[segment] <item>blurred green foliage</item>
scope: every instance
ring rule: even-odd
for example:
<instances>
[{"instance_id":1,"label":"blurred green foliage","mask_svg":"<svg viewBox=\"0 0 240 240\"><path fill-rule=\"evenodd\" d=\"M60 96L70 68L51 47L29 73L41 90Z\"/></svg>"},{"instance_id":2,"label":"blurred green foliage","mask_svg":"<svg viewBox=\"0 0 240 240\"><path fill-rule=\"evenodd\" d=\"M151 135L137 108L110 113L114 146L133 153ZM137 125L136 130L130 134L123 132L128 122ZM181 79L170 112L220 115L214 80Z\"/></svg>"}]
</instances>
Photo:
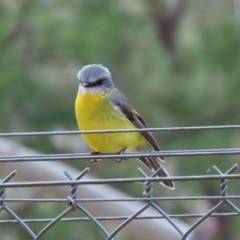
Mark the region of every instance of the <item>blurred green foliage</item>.
<instances>
[{"instance_id":1,"label":"blurred green foliage","mask_svg":"<svg viewBox=\"0 0 240 240\"><path fill-rule=\"evenodd\" d=\"M153 20L152 12L165 14L161 3L157 9L143 1L81 0L59 1L2 0L0 4L0 69L1 73L0 90L0 100L1 132L32 131L48 131L60 126L66 130L77 129L74 113L74 102L78 85L76 73L83 65L91 63L101 63L109 68L116 84L127 96L149 125L159 127L171 126L239 124L240 80L240 11L233 1L187 1L175 32L176 49L173 55L166 49L157 35L156 24ZM238 147L240 139L239 131L225 130L217 131L173 132L155 134L163 149L185 149ZM225 157L188 158L173 158L171 162L172 170L176 175L185 174L204 174L214 163L225 172L238 158ZM139 176L135 170L138 162L125 162L121 164L109 163L112 172L105 168L106 161L90 168L98 175L109 177ZM193 194L208 193L217 184L201 183L177 183L177 191L183 187ZM50 140L43 141L41 137L21 140L26 144L44 152L57 152ZM140 191L125 186L127 192L138 195ZM73 163L82 167L89 163ZM173 63L176 59L180 66L176 68ZM179 211L183 206L177 206L175 211ZM98 239L96 235L87 239ZM161 189L166 194L173 194Z\"/></svg>"}]
</instances>

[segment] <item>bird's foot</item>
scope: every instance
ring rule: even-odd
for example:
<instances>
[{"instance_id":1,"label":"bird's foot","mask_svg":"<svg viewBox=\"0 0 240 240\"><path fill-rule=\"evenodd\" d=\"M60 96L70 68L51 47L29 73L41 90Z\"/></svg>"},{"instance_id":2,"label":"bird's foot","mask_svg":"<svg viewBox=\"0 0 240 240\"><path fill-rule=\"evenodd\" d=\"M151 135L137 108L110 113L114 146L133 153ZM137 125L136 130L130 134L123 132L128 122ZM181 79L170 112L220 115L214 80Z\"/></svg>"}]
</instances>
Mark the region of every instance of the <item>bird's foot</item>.
<instances>
[{"instance_id":1,"label":"bird's foot","mask_svg":"<svg viewBox=\"0 0 240 240\"><path fill-rule=\"evenodd\" d=\"M124 147L124 148L117 152L117 154L121 154L120 155L125 152L125 151L127 147ZM127 160L127 158L119 158L114 161L117 163L119 163L123 160L121 159Z\"/></svg>"},{"instance_id":2,"label":"bird's foot","mask_svg":"<svg viewBox=\"0 0 240 240\"><path fill-rule=\"evenodd\" d=\"M94 158L93 159L89 159L89 162L92 163L96 163L100 161L100 159ZM101 153L99 152L97 152L93 151L89 154L92 155L97 155Z\"/></svg>"}]
</instances>

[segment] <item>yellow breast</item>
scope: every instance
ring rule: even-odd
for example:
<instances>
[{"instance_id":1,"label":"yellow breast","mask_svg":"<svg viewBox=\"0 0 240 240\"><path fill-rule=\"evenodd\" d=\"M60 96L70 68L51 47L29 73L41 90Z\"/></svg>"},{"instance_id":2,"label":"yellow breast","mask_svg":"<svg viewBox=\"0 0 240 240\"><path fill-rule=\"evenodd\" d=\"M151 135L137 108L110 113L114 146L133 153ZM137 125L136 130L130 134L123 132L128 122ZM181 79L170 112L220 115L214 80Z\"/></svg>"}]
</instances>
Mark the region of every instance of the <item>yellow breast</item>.
<instances>
[{"instance_id":1,"label":"yellow breast","mask_svg":"<svg viewBox=\"0 0 240 240\"><path fill-rule=\"evenodd\" d=\"M105 94L101 94L91 93L87 94L86 93L82 94L78 94L76 99L75 106L75 112L78 124L80 130L95 130L118 129L129 129L136 128L134 124L125 117L125 115L115 108L112 105L108 100L109 93ZM94 134L84 134L82 135L87 144L94 150L102 153L106 153L108 152L112 153L117 152L126 147L127 147L127 151L143 150L147 150L149 147L148 143L144 136L141 133L137 132L135 133L116 133Z\"/></svg>"}]
</instances>

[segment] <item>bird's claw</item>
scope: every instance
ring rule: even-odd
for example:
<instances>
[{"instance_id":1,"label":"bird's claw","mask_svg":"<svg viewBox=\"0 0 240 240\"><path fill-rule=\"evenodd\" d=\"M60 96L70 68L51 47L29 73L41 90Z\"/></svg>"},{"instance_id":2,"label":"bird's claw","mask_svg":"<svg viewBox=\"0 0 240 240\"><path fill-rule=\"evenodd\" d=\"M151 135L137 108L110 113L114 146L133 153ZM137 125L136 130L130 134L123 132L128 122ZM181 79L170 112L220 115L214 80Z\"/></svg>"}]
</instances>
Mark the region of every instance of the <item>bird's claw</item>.
<instances>
[{"instance_id":1,"label":"bird's claw","mask_svg":"<svg viewBox=\"0 0 240 240\"><path fill-rule=\"evenodd\" d=\"M117 154L121 155L121 154L125 152L126 148L125 146L124 148L117 152ZM121 163L121 162L123 159L126 160L128 159L126 158L119 158L114 161L117 163Z\"/></svg>"},{"instance_id":2,"label":"bird's claw","mask_svg":"<svg viewBox=\"0 0 240 240\"><path fill-rule=\"evenodd\" d=\"M92 163L96 163L100 161L100 159L94 158L93 159L89 159L89 162ZM92 155L97 155L101 153L99 152L97 152L93 151L89 154Z\"/></svg>"},{"instance_id":3,"label":"bird's claw","mask_svg":"<svg viewBox=\"0 0 240 240\"><path fill-rule=\"evenodd\" d=\"M101 160L96 158L94 159L89 159L88 161L91 163L96 163L100 161Z\"/></svg>"},{"instance_id":4,"label":"bird's claw","mask_svg":"<svg viewBox=\"0 0 240 240\"><path fill-rule=\"evenodd\" d=\"M122 159L123 158L117 158L119 159L115 159L116 164L117 163L121 163Z\"/></svg>"}]
</instances>

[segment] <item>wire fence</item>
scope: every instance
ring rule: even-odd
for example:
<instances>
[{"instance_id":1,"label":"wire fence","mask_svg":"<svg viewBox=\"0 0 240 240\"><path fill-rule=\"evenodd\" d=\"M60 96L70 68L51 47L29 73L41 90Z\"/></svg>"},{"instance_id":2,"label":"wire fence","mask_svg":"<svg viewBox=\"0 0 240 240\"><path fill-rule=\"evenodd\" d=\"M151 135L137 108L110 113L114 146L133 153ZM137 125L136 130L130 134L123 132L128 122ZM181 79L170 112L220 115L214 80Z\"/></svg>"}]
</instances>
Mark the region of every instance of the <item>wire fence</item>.
<instances>
[{"instance_id":1,"label":"wire fence","mask_svg":"<svg viewBox=\"0 0 240 240\"><path fill-rule=\"evenodd\" d=\"M125 228L130 222L141 219L165 219L179 235L179 239L186 240L191 240L190 234L203 222L210 217L238 217L240 214L240 209L231 201L240 199L240 195L228 195L228 180L233 179L236 181L240 179L240 174L233 172L238 168L238 164L234 164L228 171L223 172L216 166L212 166L216 174L210 175L184 176L179 176L169 177L169 180L178 181L196 181L219 180L219 196L177 196L171 197L157 196L153 196L153 183L166 179L162 177L156 177L161 168L149 176L140 167L138 170L140 177L128 178L96 179L82 179L83 176L87 175L90 169L86 168L76 176L72 176L70 172L65 171L66 180L52 181L20 182L9 182L16 174L15 169L6 176L0 176L3 178L0 182L0 217L2 212L6 212L13 218L0 220L0 224L17 223L27 232L32 239L40 239L47 234L48 230L52 228L59 222L77 221L80 225L81 222L90 221L102 232L103 239L112 240L120 231L124 231ZM131 184L138 183L143 183L144 189L144 197L113 198L90 198L78 199L78 189L79 185L92 185L119 184L121 183ZM67 203L66 209L53 219L44 219L40 218L28 219L24 219L8 206L10 202L23 203ZM81 204L87 202L99 203L102 202L138 202L140 201L144 203L136 212L129 216L95 216ZM64 198L7 198L7 192L9 188L20 188L24 187L31 188L36 187L59 186L68 185L71 191L71 195ZM144 156L196 156L219 155L236 155L240 154L240 148L227 148L225 149L176 150L169 151L125 153L121 154L121 158L134 158ZM187 200L191 201L200 200L209 200L214 199L217 203L205 213L199 214L194 213L188 214L171 214L155 203L159 201L176 201ZM6 162L28 162L45 161L76 160L85 161L92 158L91 154L82 153L58 154L26 155L14 156L16 155L0 156L0 164ZM37 136L42 136L74 134L90 134L98 132L104 133L117 132L131 132L137 129L132 130L80 131L72 131L17 133L1 133L0 137ZM137 131L186 131L226 129L240 129L240 125L230 125L228 126L213 126L162 128L141 129ZM185 232L175 219L189 219L191 218L196 220ZM47 224L40 232L36 233L30 228L28 224L43 222ZM111 233L105 226L104 221L118 221L122 221ZM99 159L110 159L119 158L119 154L103 154L98 156ZM86 217L67 217L72 211L81 211ZM148 208L156 209L156 215L140 215ZM224 205L229 206L228 212L216 212Z\"/></svg>"}]
</instances>

